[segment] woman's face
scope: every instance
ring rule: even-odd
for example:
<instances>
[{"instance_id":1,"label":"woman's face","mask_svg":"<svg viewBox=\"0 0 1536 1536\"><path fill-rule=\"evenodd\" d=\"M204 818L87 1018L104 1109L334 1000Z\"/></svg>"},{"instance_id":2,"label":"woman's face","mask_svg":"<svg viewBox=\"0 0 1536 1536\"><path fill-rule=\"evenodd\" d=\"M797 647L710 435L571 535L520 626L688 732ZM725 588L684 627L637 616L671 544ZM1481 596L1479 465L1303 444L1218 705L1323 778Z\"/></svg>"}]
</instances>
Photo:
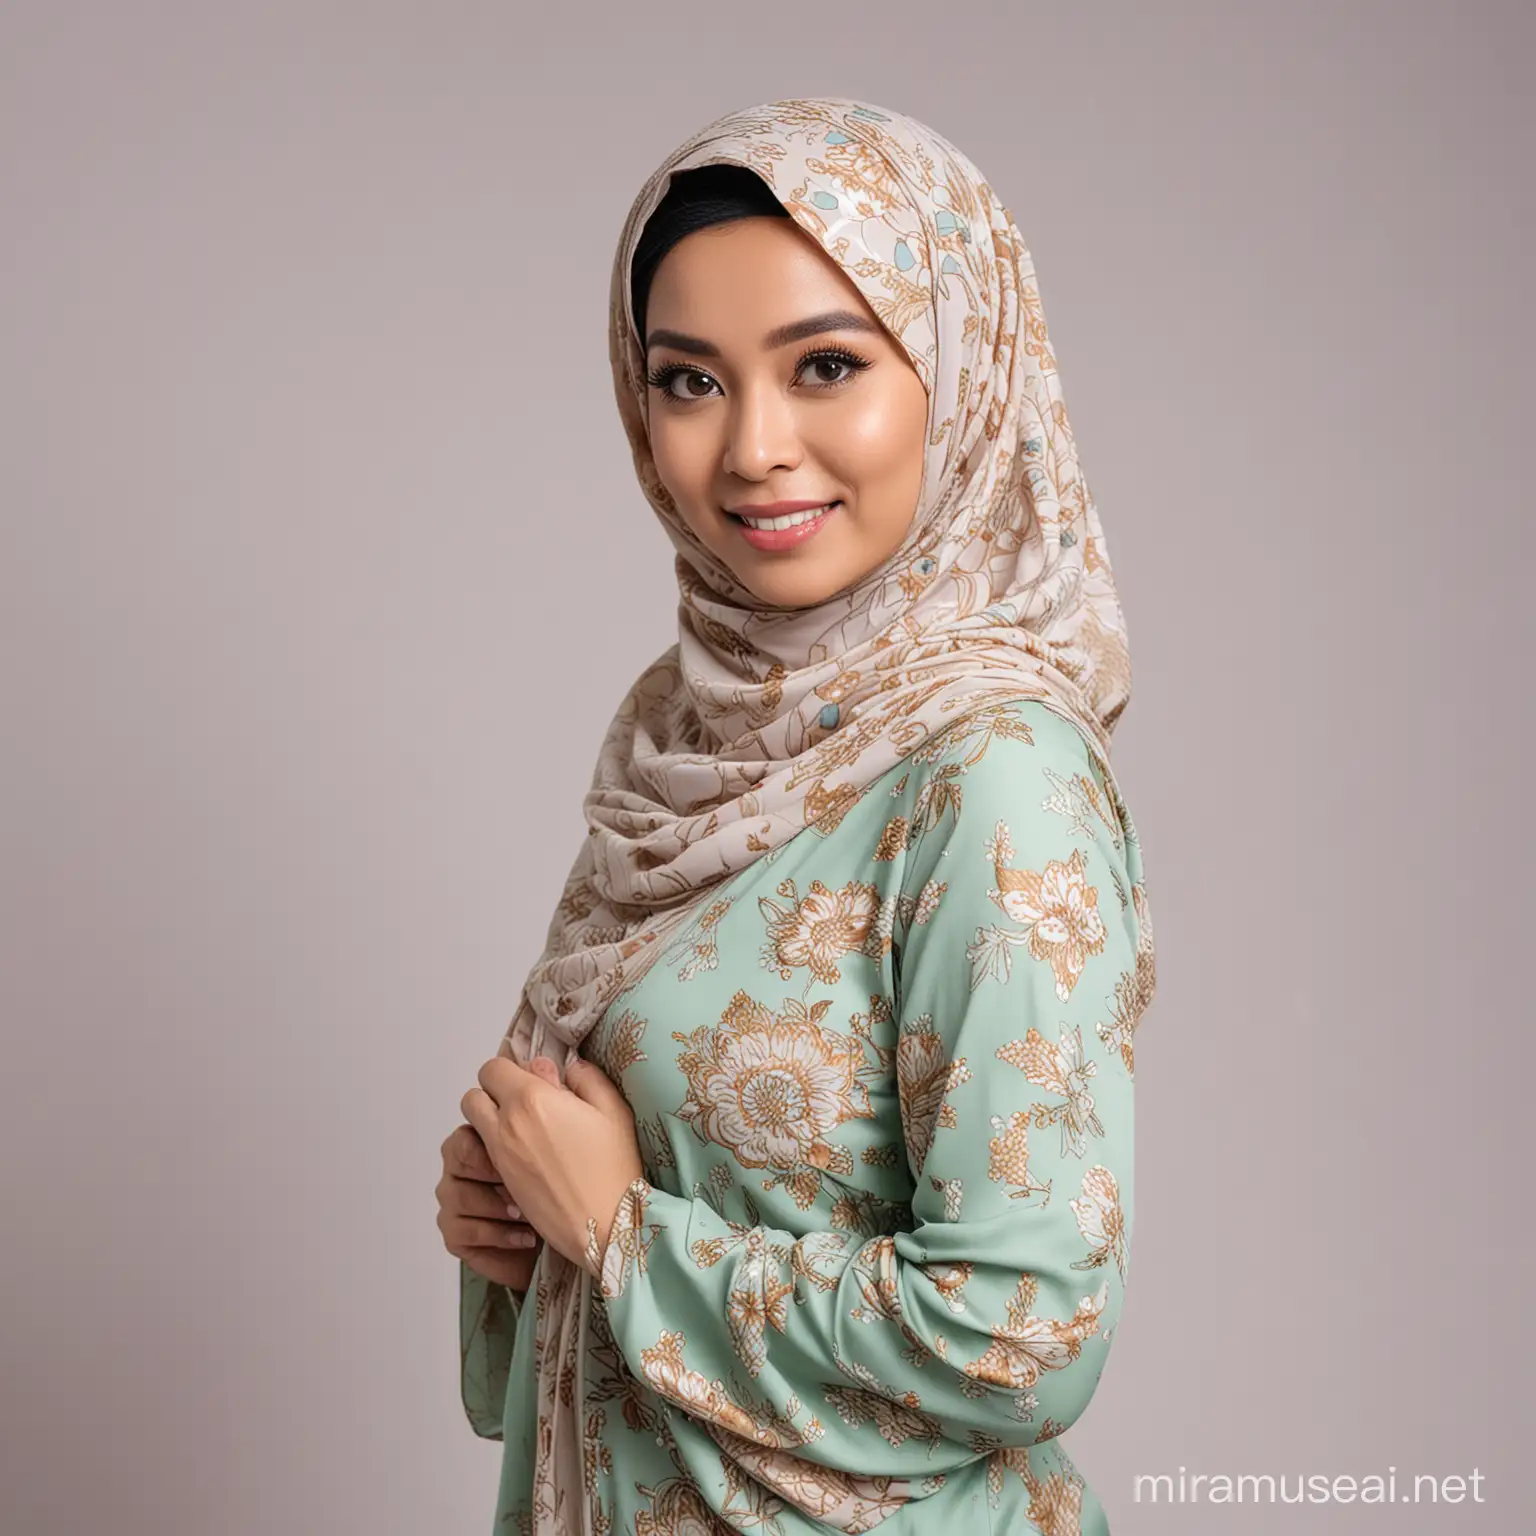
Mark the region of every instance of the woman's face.
<instances>
[{"instance_id":1,"label":"woman's face","mask_svg":"<svg viewBox=\"0 0 1536 1536\"><path fill-rule=\"evenodd\" d=\"M881 325L855 286L789 219L747 218L693 232L669 251L655 273L646 306L650 439L657 470L686 525L765 606L810 607L857 583L898 549L911 525L921 488L927 411L927 392L902 348Z\"/></svg>"}]
</instances>

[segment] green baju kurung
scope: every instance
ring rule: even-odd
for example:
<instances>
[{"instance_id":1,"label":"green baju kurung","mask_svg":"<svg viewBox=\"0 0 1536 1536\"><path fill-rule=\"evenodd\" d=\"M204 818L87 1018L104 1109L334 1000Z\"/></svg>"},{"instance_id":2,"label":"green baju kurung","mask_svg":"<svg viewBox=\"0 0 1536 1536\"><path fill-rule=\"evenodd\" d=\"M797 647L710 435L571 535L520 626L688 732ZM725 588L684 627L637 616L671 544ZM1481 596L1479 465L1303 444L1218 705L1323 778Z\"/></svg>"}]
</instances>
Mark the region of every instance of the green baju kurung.
<instances>
[{"instance_id":1,"label":"green baju kurung","mask_svg":"<svg viewBox=\"0 0 1536 1536\"><path fill-rule=\"evenodd\" d=\"M646 1177L622 1201L569 1386L581 1398L587 1508L563 1512L570 1532L625 1533L948 1531L1104 1536L1107 1518L1062 1443L1096 1389L1124 1302L1133 1196L1133 1034L1152 987L1149 922L1136 831L1074 727L1038 703L1020 700L969 714L869 786L832 826L814 825L719 885L641 978L614 999L582 1050L620 1085L635 1112ZM462 1396L475 1432L504 1442L496 1531L535 1529L533 1304L461 1267Z\"/></svg>"}]
</instances>

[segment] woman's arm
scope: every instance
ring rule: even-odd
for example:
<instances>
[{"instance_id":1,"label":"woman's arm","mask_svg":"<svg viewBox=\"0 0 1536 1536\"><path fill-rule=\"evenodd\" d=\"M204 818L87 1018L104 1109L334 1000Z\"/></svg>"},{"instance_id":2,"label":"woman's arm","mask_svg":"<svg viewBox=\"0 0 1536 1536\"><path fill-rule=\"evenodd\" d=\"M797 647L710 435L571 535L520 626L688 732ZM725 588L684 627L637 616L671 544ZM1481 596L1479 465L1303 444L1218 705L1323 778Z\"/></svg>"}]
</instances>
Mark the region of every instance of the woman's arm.
<instances>
[{"instance_id":1,"label":"woman's arm","mask_svg":"<svg viewBox=\"0 0 1536 1536\"><path fill-rule=\"evenodd\" d=\"M949 808L906 848L902 887L913 920L899 933L897 1062L906 1156L915 1181L911 1230L866 1239L844 1229L793 1236L776 1228L732 1224L704 1196L677 1197L637 1180L621 1202L604 1258L603 1285L612 1333L630 1368L662 1395L718 1429L839 1471L918 1478L961 1465L997 1447L1025 1445L1057 1436L1081 1415L1095 1388L1123 1302L1130 1234L1133 1115L1130 1038L1150 988L1136 850L1071 726L1047 722L1030 737L990 736L983 754L944 774Z\"/></svg>"}]
</instances>

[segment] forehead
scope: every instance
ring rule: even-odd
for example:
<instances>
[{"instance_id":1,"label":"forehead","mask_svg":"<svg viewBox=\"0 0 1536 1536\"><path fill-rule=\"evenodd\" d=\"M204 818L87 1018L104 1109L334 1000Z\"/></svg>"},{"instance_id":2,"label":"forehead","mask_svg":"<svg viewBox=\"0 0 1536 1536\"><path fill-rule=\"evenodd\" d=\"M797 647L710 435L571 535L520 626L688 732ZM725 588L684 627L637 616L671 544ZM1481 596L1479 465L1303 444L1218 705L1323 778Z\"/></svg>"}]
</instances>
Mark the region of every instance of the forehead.
<instances>
[{"instance_id":1,"label":"forehead","mask_svg":"<svg viewBox=\"0 0 1536 1536\"><path fill-rule=\"evenodd\" d=\"M680 329L687 320L700 325L706 316L717 329L760 331L818 310L845 308L873 316L857 286L799 226L789 219L749 218L694 231L677 243L658 266L647 304L648 329L661 325Z\"/></svg>"}]
</instances>

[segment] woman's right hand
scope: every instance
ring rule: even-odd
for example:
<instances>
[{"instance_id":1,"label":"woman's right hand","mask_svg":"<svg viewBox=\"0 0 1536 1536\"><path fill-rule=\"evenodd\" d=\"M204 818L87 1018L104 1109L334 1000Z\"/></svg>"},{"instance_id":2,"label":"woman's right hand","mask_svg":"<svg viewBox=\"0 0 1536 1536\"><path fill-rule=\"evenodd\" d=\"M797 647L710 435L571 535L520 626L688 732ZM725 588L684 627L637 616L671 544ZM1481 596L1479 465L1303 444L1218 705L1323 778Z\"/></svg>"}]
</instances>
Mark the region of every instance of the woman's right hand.
<instances>
[{"instance_id":1,"label":"woman's right hand","mask_svg":"<svg viewBox=\"0 0 1536 1536\"><path fill-rule=\"evenodd\" d=\"M437 1223L448 1251L483 1277L522 1293L529 1288L541 1241L532 1226L509 1215L510 1198L475 1128L465 1123L457 1127L442 1144L443 1174L436 1188L439 1208Z\"/></svg>"}]
</instances>

